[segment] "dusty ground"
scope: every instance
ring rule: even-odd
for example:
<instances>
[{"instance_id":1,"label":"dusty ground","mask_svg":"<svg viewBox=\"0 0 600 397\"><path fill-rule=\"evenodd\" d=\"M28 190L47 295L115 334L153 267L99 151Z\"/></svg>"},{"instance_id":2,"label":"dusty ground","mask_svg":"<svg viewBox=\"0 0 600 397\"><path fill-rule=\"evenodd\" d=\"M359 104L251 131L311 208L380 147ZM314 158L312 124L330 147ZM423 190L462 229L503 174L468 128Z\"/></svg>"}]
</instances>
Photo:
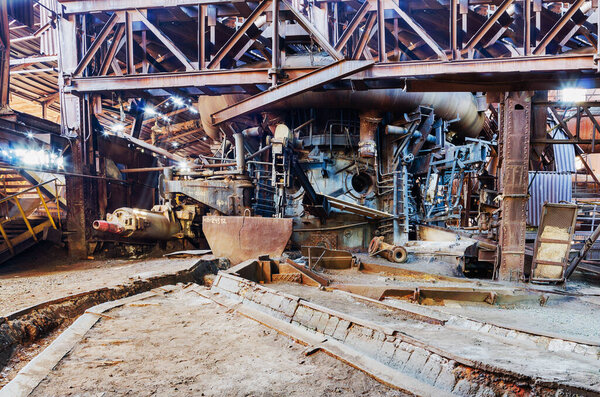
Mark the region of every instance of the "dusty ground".
<instances>
[{"instance_id":1,"label":"dusty ground","mask_svg":"<svg viewBox=\"0 0 600 397\"><path fill-rule=\"evenodd\" d=\"M460 315L506 327L566 337L593 343L600 343L600 318L597 314L600 309L600 287L591 283L577 282L569 282L564 286L502 283L490 280L460 279L455 282L440 280L426 275L422 280L418 277L396 276L380 273L364 273L353 270L327 270L322 274L333 283L415 288L420 286L428 287L488 288L498 291L505 289L520 288L524 290L533 289L549 298L544 306L531 302L518 303L506 306L494 305L480 305L457 302L443 306L430 307L444 313ZM308 289L298 286L277 284L277 288L303 297L317 299ZM383 260L374 261L372 257L362 260L411 270L410 263L395 265ZM547 291L570 293L571 296L549 293ZM376 309L371 316L376 316ZM439 263L435 266L444 266Z\"/></svg>"},{"instance_id":2,"label":"dusty ground","mask_svg":"<svg viewBox=\"0 0 600 397\"><path fill-rule=\"evenodd\" d=\"M70 352L35 390L33 396L219 396L325 396L340 395L395 396L402 394L379 383L363 373L321 352L305 356L305 347L274 331L199 296L189 288L161 297L155 297L109 311L86 335L85 339Z\"/></svg>"},{"instance_id":3,"label":"dusty ground","mask_svg":"<svg viewBox=\"0 0 600 397\"><path fill-rule=\"evenodd\" d=\"M22 265L5 266L0 269L0 316L4 316L17 310L50 300L95 289L114 286L128 282L141 276L145 277L176 272L190 267L199 259L194 257L174 259L160 258L133 260L92 260L73 262L52 260L56 258L49 258L49 263L45 265L30 266Z\"/></svg>"}]
</instances>

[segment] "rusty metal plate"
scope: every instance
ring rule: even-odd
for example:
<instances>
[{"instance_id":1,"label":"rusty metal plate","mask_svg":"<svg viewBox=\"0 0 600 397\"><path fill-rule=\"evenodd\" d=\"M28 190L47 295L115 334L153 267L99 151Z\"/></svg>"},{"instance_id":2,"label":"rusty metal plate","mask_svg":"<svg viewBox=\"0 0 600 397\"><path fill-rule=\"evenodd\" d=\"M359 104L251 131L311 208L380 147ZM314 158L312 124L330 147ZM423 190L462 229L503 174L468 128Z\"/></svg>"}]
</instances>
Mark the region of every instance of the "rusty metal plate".
<instances>
[{"instance_id":1,"label":"rusty metal plate","mask_svg":"<svg viewBox=\"0 0 600 397\"><path fill-rule=\"evenodd\" d=\"M307 257L309 262L309 268L312 269L317 266L328 269L347 269L351 268L354 262L354 257L350 252L342 250L335 250L312 246L302 246L301 249L303 256Z\"/></svg>"},{"instance_id":2,"label":"rusty metal plate","mask_svg":"<svg viewBox=\"0 0 600 397\"><path fill-rule=\"evenodd\" d=\"M338 248L338 237L337 233L333 232L312 232L307 240L306 246L321 246L328 249L334 249L334 250Z\"/></svg>"},{"instance_id":3,"label":"rusty metal plate","mask_svg":"<svg viewBox=\"0 0 600 397\"><path fill-rule=\"evenodd\" d=\"M237 264L249 259L255 259L262 255L268 255L273 258L281 256L292 233L292 219L233 216L203 216L203 230L209 245L215 256L228 258L233 265Z\"/></svg>"}]
</instances>

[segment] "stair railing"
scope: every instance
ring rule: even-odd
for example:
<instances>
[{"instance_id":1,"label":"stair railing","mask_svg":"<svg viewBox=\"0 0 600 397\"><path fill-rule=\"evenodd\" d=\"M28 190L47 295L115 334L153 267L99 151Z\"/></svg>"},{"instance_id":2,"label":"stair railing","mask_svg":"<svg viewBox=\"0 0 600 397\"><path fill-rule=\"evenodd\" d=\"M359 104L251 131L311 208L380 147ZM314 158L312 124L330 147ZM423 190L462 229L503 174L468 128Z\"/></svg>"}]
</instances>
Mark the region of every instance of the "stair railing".
<instances>
[{"instance_id":1,"label":"stair railing","mask_svg":"<svg viewBox=\"0 0 600 397\"><path fill-rule=\"evenodd\" d=\"M38 238L31 225L24 211L18 198L23 194L35 190L38 194L45 211L51 224L54 229L58 229L58 228L48 208L47 203L41 191L40 187L54 182L55 186L55 194L57 198L57 206L59 225L60 223L60 210L58 198L58 190L56 190L57 185L56 183L58 178L55 178L33 186L16 193L0 199L0 204L6 202L13 201L17 207L22 218L32 238L37 242ZM14 247L3 226L8 221L0 222L0 233L4 239L8 248L12 255L15 255Z\"/></svg>"}]
</instances>

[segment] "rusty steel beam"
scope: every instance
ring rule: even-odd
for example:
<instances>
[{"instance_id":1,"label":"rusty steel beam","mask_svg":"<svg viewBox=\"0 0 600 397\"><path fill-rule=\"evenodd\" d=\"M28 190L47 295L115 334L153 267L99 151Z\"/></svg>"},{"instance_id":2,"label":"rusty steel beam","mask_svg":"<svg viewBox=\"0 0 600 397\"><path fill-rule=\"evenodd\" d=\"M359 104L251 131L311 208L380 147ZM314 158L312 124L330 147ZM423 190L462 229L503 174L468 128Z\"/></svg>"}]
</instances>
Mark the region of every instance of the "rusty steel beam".
<instances>
[{"instance_id":1,"label":"rusty steel beam","mask_svg":"<svg viewBox=\"0 0 600 397\"><path fill-rule=\"evenodd\" d=\"M458 24L457 20L458 16L458 0L450 0L450 6L449 19L450 17L449 26L449 37L451 56L452 59L458 59L460 56L460 50L458 44Z\"/></svg>"},{"instance_id":2,"label":"rusty steel beam","mask_svg":"<svg viewBox=\"0 0 600 397\"><path fill-rule=\"evenodd\" d=\"M505 0L500 6L499 5L493 15L487 20L466 44L464 49L469 50L473 49L480 41L506 10L513 4L514 0Z\"/></svg>"},{"instance_id":3,"label":"rusty steel beam","mask_svg":"<svg viewBox=\"0 0 600 397\"><path fill-rule=\"evenodd\" d=\"M121 42L123 38L126 28L125 24L121 24L117 29L115 35L108 51L104 59L100 69L99 75L106 75L109 69L116 54L120 48Z\"/></svg>"},{"instance_id":4,"label":"rusty steel beam","mask_svg":"<svg viewBox=\"0 0 600 397\"><path fill-rule=\"evenodd\" d=\"M564 75L572 71L574 77L594 76L591 72L596 72L596 66L594 62L594 54L577 54L573 55L504 58L500 59L480 59L453 61L417 61L377 64L364 71L356 73L352 78L358 80L393 79L421 79L449 76L469 75L470 81L474 84L478 82L477 75L519 73L525 76L536 73L559 72ZM140 76L110 76L73 78L68 89L78 93L91 92L103 92L168 88L248 85L269 83L268 68L263 68L211 71L198 71L174 73L159 73ZM308 66L304 68L289 68L283 69L290 79L294 79L316 69ZM564 81L555 79L550 82L555 89L561 89ZM586 72L585 75L578 72Z\"/></svg>"},{"instance_id":5,"label":"rusty steel beam","mask_svg":"<svg viewBox=\"0 0 600 397\"><path fill-rule=\"evenodd\" d=\"M255 22L258 18L271 4L271 0L263 0L244 21L240 27L233 33L229 39L217 53L207 66L208 69L216 69L220 64L223 59L239 41ZM274 23L278 23L278 21L274 18Z\"/></svg>"},{"instance_id":6,"label":"rusty steel beam","mask_svg":"<svg viewBox=\"0 0 600 397\"><path fill-rule=\"evenodd\" d=\"M344 59L343 55L330 44L328 40L307 18L292 5L286 0L280 0L294 16L296 20L314 39L317 43L335 59L339 61Z\"/></svg>"},{"instance_id":7,"label":"rusty steel beam","mask_svg":"<svg viewBox=\"0 0 600 397\"><path fill-rule=\"evenodd\" d=\"M500 182L502 198L501 208L502 214L499 237L500 261L497 276L499 280L508 281L521 281L524 275L526 230L526 207L528 199L528 173L530 146L531 114L531 94L526 92L513 93L506 94L504 100L501 132L502 162Z\"/></svg>"},{"instance_id":8,"label":"rusty steel beam","mask_svg":"<svg viewBox=\"0 0 600 397\"><path fill-rule=\"evenodd\" d=\"M519 57L492 59L480 59L453 61L448 62L442 61L419 61L388 63L376 65L367 71L355 76L367 79L373 79L389 77L415 78L446 75L450 76L464 74L518 73L559 72L580 71L595 72L594 54L579 54L573 55L526 57ZM562 82L557 80L556 89L562 88Z\"/></svg>"},{"instance_id":9,"label":"rusty steel beam","mask_svg":"<svg viewBox=\"0 0 600 397\"><path fill-rule=\"evenodd\" d=\"M9 89L10 75L10 34L8 18L7 2L0 0L0 112L8 107L10 93Z\"/></svg>"},{"instance_id":10,"label":"rusty steel beam","mask_svg":"<svg viewBox=\"0 0 600 397\"><path fill-rule=\"evenodd\" d=\"M87 66L91 61L101 46L105 41L115 25L117 24L118 20L118 15L115 13L110 16L109 21L107 21L98 35L75 69L73 73L75 76L80 75Z\"/></svg>"},{"instance_id":11,"label":"rusty steel beam","mask_svg":"<svg viewBox=\"0 0 600 397\"><path fill-rule=\"evenodd\" d=\"M365 1L360 7L348 25L335 45L335 50L341 51L360 24L360 23L370 10L371 8L371 4L369 1Z\"/></svg>"},{"instance_id":12,"label":"rusty steel beam","mask_svg":"<svg viewBox=\"0 0 600 397\"><path fill-rule=\"evenodd\" d=\"M335 63L324 67L281 85L276 88L259 94L216 112L211 115L213 124L219 124L245 114L256 111L265 107L331 82L346 77L369 67L374 63L371 61L361 61L349 60Z\"/></svg>"},{"instance_id":13,"label":"rusty steel beam","mask_svg":"<svg viewBox=\"0 0 600 397\"><path fill-rule=\"evenodd\" d=\"M365 28L354 51L351 58L356 60L360 59L364 51L371 36L371 32L376 23L377 15L376 13L371 13L368 18L366 24Z\"/></svg>"},{"instance_id":14,"label":"rusty steel beam","mask_svg":"<svg viewBox=\"0 0 600 397\"><path fill-rule=\"evenodd\" d=\"M279 74L281 68L281 64L280 31L280 5L278 0L272 2L271 40L271 63L272 71L270 71L271 83L271 87L276 87L279 82L278 74Z\"/></svg>"},{"instance_id":15,"label":"rusty steel beam","mask_svg":"<svg viewBox=\"0 0 600 397\"><path fill-rule=\"evenodd\" d=\"M387 62L386 38L385 33L386 33L385 22L385 11L384 0L377 0L376 4L377 4L376 10L377 16L377 33L378 37L377 39L379 62Z\"/></svg>"},{"instance_id":16,"label":"rusty steel beam","mask_svg":"<svg viewBox=\"0 0 600 397\"><path fill-rule=\"evenodd\" d=\"M142 76L136 75L108 76L72 79L71 91L82 93L89 92L102 92L153 89L167 89L187 87L230 86L248 84L265 84L269 82L268 69L261 69L226 70L208 71L197 71L173 74L169 73L150 74ZM291 72L297 77L314 69L310 68Z\"/></svg>"},{"instance_id":17,"label":"rusty steel beam","mask_svg":"<svg viewBox=\"0 0 600 397\"><path fill-rule=\"evenodd\" d=\"M207 15L207 11L206 6L202 5L198 5L198 37L197 41L198 45L198 66L199 70L204 70L206 67L206 30L207 20L206 22Z\"/></svg>"},{"instance_id":18,"label":"rusty steel beam","mask_svg":"<svg viewBox=\"0 0 600 397\"><path fill-rule=\"evenodd\" d=\"M524 44L523 42L524 54L525 56L529 56L531 53L531 14L532 0L524 0L523 6L524 8L524 26L523 24L524 32Z\"/></svg>"},{"instance_id":19,"label":"rusty steel beam","mask_svg":"<svg viewBox=\"0 0 600 397\"><path fill-rule=\"evenodd\" d=\"M572 17L579 8L584 4L586 0L578 0L574 3L573 3L566 13L562 15L562 16L555 24L547 33L540 42L533 52L534 55L539 55L544 54L547 46L555 37L566 24L570 21Z\"/></svg>"},{"instance_id":20,"label":"rusty steel beam","mask_svg":"<svg viewBox=\"0 0 600 397\"><path fill-rule=\"evenodd\" d=\"M190 62L180 49L153 24L148 20L140 10L137 10L138 16L141 20L152 32L173 55L183 64L187 71L194 70L194 68Z\"/></svg>"},{"instance_id":21,"label":"rusty steel beam","mask_svg":"<svg viewBox=\"0 0 600 397\"><path fill-rule=\"evenodd\" d=\"M447 61L447 57L445 53L430 35L415 21L404 11L397 5L393 2L389 2L387 3L413 30L438 56L440 58Z\"/></svg>"},{"instance_id":22,"label":"rusty steel beam","mask_svg":"<svg viewBox=\"0 0 600 397\"><path fill-rule=\"evenodd\" d=\"M132 75L136 74L136 71L134 55L133 25L132 15L130 11L125 12L126 37L126 56L127 74ZM115 66L115 72L117 71L118 63Z\"/></svg>"},{"instance_id":23,"label":"rusty steel beam","mask_svg":"<svg viewBox=\"0 0 600 397\"><path fill-rule=\"evenodd\" d=\"M204 5L215 4L213 5L224 4L231 4L231 0L140 0L91 0L93 1L81 0L72 1L70 0L63 0L59 3L64 7L63 14L77 14L88 13L109 12L142 9L190 6Z\"/></svg>"}]
</instances>

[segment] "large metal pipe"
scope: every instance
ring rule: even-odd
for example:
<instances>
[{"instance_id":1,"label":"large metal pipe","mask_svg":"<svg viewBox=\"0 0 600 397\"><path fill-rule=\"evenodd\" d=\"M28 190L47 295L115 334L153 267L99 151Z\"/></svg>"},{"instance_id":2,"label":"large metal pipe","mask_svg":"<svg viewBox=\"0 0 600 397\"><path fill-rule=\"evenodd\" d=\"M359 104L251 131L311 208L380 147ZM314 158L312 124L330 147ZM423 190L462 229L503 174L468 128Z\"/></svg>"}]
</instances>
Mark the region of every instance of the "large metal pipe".
<instances>
[{"instance_id":1,"label":"large metal pipe","mask_svg":"<svg viewBox=\"0 0 600 397\"><path fill-rule=\"evenodd\" d=\"M413 92L406 92L401 89L374 89L366 91L341 91L307 92L277 103L266 109L257 109L257 111L299 108L309 108L332 109L341 108L356 109L361 111L370 110L385 112L396 112L401 113L413 111L420 106L425 106L433 108L437 116L447 120L458 120L449 127L460 136L469 137L477 137L483 127L484 119L484 114L479 112L475 98L471 93L459 92L452 93L436 92L417 93ZM199 108L204 129L212 137L218 139L218 128L210 123L211 114L221 109L234 104L247 97L243 95L224 95L220 96L202 96L199 100Z\"/></svg>"},{"instance_id":2,"label":"large metal pipe","mask_svg":"<svg viewBox=\"0 0 600 397\"><path fill-rule=\"evenodd\" d=\"M245 169L245 165L244 144L244 135L241 133L235 133L233 135L235 143L235 153L236 159L237 169L239 173L243 173Z\"/></svg>"}]
</instances>

